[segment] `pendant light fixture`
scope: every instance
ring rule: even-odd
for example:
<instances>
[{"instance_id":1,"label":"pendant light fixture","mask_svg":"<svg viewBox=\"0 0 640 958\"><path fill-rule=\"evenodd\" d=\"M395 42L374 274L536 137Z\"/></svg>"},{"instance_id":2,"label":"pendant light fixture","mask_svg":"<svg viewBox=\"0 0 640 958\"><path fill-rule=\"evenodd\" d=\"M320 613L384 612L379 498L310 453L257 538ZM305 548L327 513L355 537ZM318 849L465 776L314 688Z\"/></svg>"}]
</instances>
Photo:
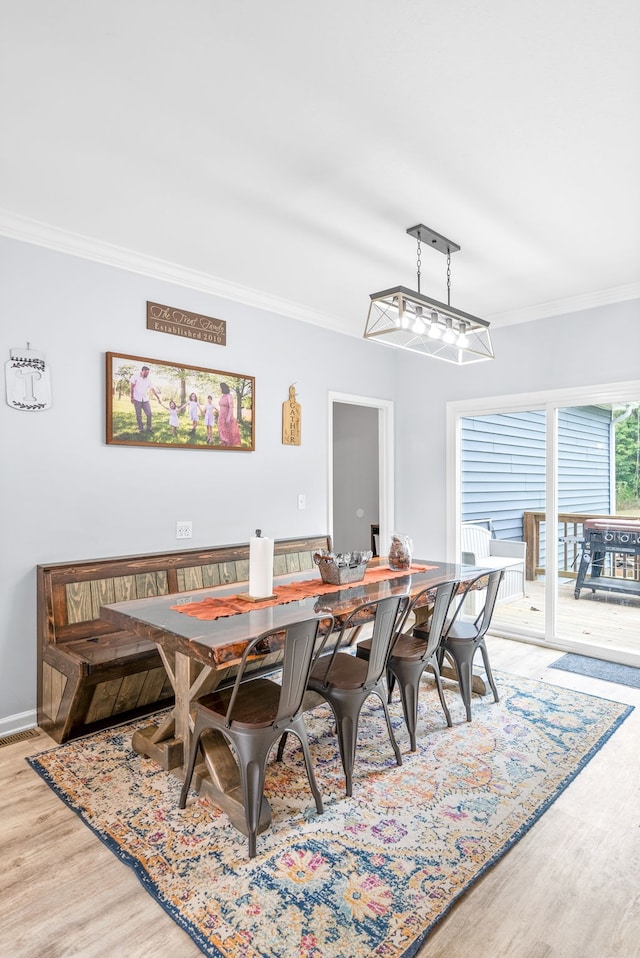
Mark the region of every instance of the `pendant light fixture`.
<instances>
[{"instance_id":1,"label":"pendant light fixture","mask_svg":"<svg viewBox=\"0 0 640 958\"><path fill-rule=\"evenodd\" d=\"M461 365L494 358L488 322L450 306L451 270L451 254L459 250L459 246L431 229L420 224L406 230L417 240L417 292L401 286L370 294L371 302L363 338L376 340L385 344L413 351ZM423 295L420 288L422 242L446 255L447 259L447 304Z\"/></svg>"}]
</instances>

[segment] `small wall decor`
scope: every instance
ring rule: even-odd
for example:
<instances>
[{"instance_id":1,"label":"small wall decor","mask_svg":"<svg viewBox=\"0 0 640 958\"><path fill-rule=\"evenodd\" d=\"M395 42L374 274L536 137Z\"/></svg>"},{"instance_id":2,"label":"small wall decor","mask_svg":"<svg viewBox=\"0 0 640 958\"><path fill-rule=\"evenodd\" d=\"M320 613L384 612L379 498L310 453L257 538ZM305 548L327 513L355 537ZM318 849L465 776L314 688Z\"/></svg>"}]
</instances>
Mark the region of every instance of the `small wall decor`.
<instances>
[{"instance_id":1,"label":"small wall decor","mask_svg":"<svg viewBox=\"0 0 640 958\"><path fill-rule=\"evenodd\" d=\"M147 301L147 328L152 330L219 345L226 346L226 321L175 308Z\"/></svg>"},{"instance_id":2,"label":"small wall decor","mask_svg":"<svg viewBox=\"0 0 640 958\"><path fill-rule=\"evenodd\" d=\"M10 350L10 360L5 364L6 376L6 396L7 404L15 409L23 411L41 411L51 407L51 394L49 368L42 353L30 349L28 342L26 348L16 348Z\"/></svg>"},{"instance_id":3,"label":"small wall decor","mask_svg":"<svg viewBox=\"0 0 640 958\"><path fill-rule=\"evenodd\" d=\"M282 410L282 443L288 445L301 445L301 406L296 400L295 383L289 387L289 399L283 403Z\"/></svg>"},{"instance_id":4,"label":"small wall decor","mask_svg":"<svg viewBox=\"0 0 640 958\"><path fill-rule=\"evenodd\" d=\"M106 440L108 444L115 444L245 451L254 451L254 403L255 379L251 376L192 366L177 365L166 361L108 352L106 356Z\"/></svg>"}]
</instances>

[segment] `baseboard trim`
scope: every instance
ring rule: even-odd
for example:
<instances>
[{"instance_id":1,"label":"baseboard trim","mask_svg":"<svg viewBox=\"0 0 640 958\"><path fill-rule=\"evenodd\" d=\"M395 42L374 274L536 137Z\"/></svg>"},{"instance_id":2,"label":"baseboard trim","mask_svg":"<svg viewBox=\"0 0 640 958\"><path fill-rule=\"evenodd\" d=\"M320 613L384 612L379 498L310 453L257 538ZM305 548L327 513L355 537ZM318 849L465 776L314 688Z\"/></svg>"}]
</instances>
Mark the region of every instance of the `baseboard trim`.
<instances>
[{"instance_id":1,"label":"baseboard trim","mask_svg":"<svg viewBox=\"0 0 640 958\"><path fill-rule=\"evenodd\" d=\"M25 712L12 715L0 718L0 739L37 726L37 713L36 708Z\"/></svg>"}]
</instances>

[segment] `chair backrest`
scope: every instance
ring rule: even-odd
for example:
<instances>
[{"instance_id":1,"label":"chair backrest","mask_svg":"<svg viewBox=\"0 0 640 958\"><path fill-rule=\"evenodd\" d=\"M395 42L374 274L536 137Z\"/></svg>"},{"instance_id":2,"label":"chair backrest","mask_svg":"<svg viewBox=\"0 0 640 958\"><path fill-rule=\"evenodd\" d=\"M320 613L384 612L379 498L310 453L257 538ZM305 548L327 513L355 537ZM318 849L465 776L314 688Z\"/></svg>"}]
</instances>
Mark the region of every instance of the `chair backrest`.
<instances>
[{"instance_id":1,"label":"chair backrest","mask_svg":"<svg viewBox=\"0 0 640 958\"><path fill-rule=\"evenodd\" d=\"M332 651L322 658L328 660L323 679L328 685L331 680L331 669L336 656L344 644L351 629L373 619L373 627L367 672L363 684L364 689L374 686L384 674L392 643L395 639L400 610L404 608L409 595L403 593L364 603L355 608L343 622L338 639Z\"/></svg>"},{"instance_id":2,"label":"chair backrest","mask_svg":"<svg viewBox=\"0 0 640 958\"><path fill-rule=\"evenodd\" d=\"M421 658L424 662L432 656L439 644L443 633L449 624L449 615L451 607L458 590L459 580L450 580L441 584L434 590L433 586L424 589L414 597L403 614L398 630L398 634L403 631L412 613L427 600L429 605L434 604L430 617L427 641ZM393 647L390 653L393 654Z\"/></svg>"},{"instance_id":3,"label":"chair backrest","mask_svg":"<svg viewBox=\"0 0 640 958\"><path fill-rule=\"evenodd\" d=\"M480 564L480 558L490 556L492 534L490 530L484 527L470 523L463 523L461 527L461 551L463 554L463 561L465 561L465 556L474 557L469 559L470 562Z\"/></svg>"},{"instance_id":4,"label":"chair backrest","mask_svg":"<svg viewBox=\"0 0 640 958\"><path fill-rule=\"evenodd\" d=\"M248 663L256 658L268 655L278 651L282 652L281 692L274 727L287 722L301 710L312 663L317 652L334 626L334 617L329 613L324 613L320 616L292 623L266 631L249 643L243 655L227 710L226 725L230 726L233 719L233 711L238 692Z\"/></svg>"},{"instance_id":5,"label":"chair backrest","mask_svg":"<svg viewBox=\"0 0 640 958\"><path fill-rule=\"evenodd\" d=\"M398 617L406 596L391 596L378 601L373 625L367 675L364 684L365 688L376 684L385 671L391 647L396 638Z\"/></svg>"},{"instance_id":6,"label":"chair backrest","mask_svg":"<svg viewBox=\"0 0 640 958\"><path fill-rule=\"evenodd\" d=\"M487 583L484 599L484 603L482 608L475 618L474 623L477 633L476 638L482 638L489 628L497 597L498 592L505 570L501 569L482 573L467 582L453 615L447 624L445 632L449 629L455 620L462 612L465 598L477 585L481 580L486 579Z\"/></svg>"}]
</instances>

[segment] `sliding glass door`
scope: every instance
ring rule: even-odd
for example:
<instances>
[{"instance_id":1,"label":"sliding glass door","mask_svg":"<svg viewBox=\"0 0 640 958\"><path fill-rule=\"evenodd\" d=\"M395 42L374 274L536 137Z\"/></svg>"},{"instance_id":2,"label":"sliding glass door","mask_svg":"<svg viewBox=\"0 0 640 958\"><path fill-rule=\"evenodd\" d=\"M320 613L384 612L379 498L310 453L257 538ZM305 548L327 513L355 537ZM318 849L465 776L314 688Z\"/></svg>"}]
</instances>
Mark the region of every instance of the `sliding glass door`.
<instances>
[{"instance_id":1,"label":"sliding glass door","mask_svg":"<svg viewBox=\"0 0 640 958\"><path fill-rule=\"evenodd\" d=\"M486 415L462 417L460 421L460 542L462 558L475 564L504 568L504 576L494 615L494 623L502 628L542 638L545 631L545 601L543 567L546 547L545 516L547 453L546 410L532 408L519 410L511 409ZM535 551L527 554L527 539L534 531L537 537Z\"/></svg>"},{"instance_id":2,"label":"sliding glass door","mask_svg":"<svg viewBox=\"0 0 640 958\"><path fill-rule=\"evenodd\" d=\"M494 615L493 629L502 634L640 665L640 383L589 390L567 390L527 397L512 396L484 405L482 401L449 404L450 468L455 468L452 485L457 499L450 503L451 540L460 559L505 569L504 583Z\"/></svg>"}]
</instances>

